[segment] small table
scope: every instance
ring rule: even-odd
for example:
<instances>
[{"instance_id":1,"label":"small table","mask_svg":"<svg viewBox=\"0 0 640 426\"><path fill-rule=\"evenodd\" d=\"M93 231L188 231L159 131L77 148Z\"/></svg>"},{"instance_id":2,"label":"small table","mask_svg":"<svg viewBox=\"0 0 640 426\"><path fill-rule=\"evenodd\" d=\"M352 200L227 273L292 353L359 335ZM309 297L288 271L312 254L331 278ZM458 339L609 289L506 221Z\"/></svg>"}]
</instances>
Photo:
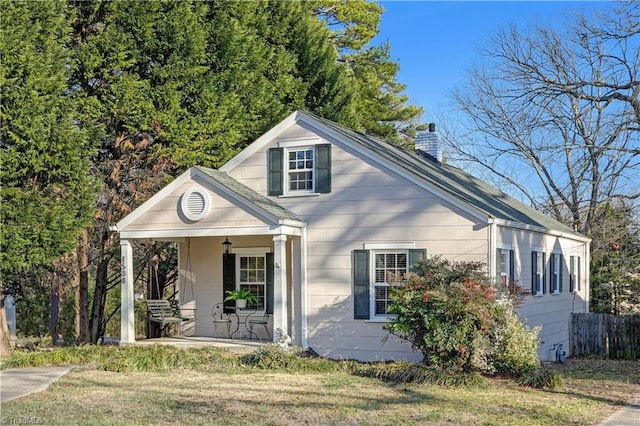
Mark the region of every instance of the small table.
<instances>
[{"instance_id":1,"label":"small table","mask_svg":"<svg viewBox=\"0 0 640 426\"><path fill-rule=\"evenodd\" d=\"M247 314L243 322L245 331L251 336L251 334L256 334L251 332L248 326L248 319L257 312L257 309L239 309L236 307L226 307L226 309L230 310L229 316L235 316L236 320L236 327L234 331L229 335L233 339L236 333L240 332L240 318L238 312L240 311L249 313Z\"/></svg>"}]
</instances>

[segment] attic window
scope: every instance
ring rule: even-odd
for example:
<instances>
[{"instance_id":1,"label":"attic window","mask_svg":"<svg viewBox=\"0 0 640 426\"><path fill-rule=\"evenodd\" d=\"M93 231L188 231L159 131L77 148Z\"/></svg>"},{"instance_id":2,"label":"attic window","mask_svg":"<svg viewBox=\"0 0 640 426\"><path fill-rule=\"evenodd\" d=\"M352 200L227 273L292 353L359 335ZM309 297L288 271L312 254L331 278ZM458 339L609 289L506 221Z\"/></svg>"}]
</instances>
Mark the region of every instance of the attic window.
<instances>
[{"instance_id":1,"label":"attic window","mask_svg":"<svg viewBox=\"0 0 640 426\"><path fill-rule=\"evenodd\" d=\"M197 221L203 218L208 212L210 205L210 201L207 193L202 191L200 188L193 188L186 191L181 198L181 210L186 218L192 221Z\"/></svg>"}]
</instances>

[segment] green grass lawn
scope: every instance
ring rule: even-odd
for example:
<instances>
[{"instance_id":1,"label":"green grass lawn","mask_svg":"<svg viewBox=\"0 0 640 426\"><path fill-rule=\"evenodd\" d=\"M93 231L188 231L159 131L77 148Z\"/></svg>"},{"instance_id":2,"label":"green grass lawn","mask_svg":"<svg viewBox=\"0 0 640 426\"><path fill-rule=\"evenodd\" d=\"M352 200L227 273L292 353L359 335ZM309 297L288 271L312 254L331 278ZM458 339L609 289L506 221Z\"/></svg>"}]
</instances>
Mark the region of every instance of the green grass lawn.
<instances>
[{"instance_id":1,"label":"green grass lawn","mask_svg":"<svg viewBox=\"0 0 640 426\"><path fill-rule=\"evenodd\" d=\"M318 373L300 373L253 369L246 366L227 363L218 367L176 369L160 372L109 372L87 367L74 370L52 385L48 390L2 404L1 419L29 418L39 420L44 424L121 425L142 424L172 424L369 425L468 425L590 425L604 419L623 404L639 397L640 364L634 361L569 360L566 365L554 365L563 378L563 387L553 391L522 387L507 379L490 379L485 387L443 387L435 385L386 383L377 379L354 376L345 371Z\"/></svg>"}]
</instances>

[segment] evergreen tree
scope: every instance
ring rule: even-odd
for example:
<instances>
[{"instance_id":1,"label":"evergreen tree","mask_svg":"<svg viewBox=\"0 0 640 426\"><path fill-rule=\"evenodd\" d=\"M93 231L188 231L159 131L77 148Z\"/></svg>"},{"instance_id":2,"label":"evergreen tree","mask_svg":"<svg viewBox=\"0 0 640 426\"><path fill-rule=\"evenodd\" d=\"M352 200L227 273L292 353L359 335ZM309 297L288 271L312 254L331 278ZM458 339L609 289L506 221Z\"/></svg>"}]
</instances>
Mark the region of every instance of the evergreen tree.
<instances>
[{"instance_id":1,"label":"evergreen tree","mask_svg":"<svg viewBox=\"0 0 640 426\"><path fill-rule=\"evenodd\" d=\"M71 33L65 3L61 1L46 2L3 2L0 29L0 85L2 93L0 135L2 155L0 198L2 209L0 244L1 285L3 293L15 294L18 302L26 284L20 277L33 275L32 271L50 266L52 262L73 248L80 230L89 223L93 216L94 187L89 176L90 163L89 158L94 151L95 129L88 126L81 126L82 118L79 113L77 99L68 91L67 80L73 66L66 45Z\"/></svg>"}]
</instances>

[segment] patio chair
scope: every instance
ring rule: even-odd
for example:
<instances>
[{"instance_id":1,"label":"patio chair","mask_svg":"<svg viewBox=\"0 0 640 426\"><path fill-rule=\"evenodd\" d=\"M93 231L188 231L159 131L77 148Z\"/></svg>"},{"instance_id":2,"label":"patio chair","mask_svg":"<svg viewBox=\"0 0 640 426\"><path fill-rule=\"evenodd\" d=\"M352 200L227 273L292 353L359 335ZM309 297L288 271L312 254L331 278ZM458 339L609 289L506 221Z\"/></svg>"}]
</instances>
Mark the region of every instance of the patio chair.
<instances>
[{"instance_id":1,"label":"patio chair","mask_svg":"<svg viewBox=\"0 0 640 426\"><path fill-rule=\"evenodd\" d=\"M265 310L264 314L255 316L252 314L246 317L245 321L245 325L250 335L255 335L258 339L262 340L256 332L254 332L254 327L259 326L263 326L269 340L273 340L269 331L269 319L272 315L270 311Z\"/></svg>"},{"instance_id":2,"label":"patio chair","mask_svg":"<svg viewBox=\"0 0 640 426\"><path fill-rule=\"evenodd\" d=\"M227 334L228 338L231 338L231 332L230 332L232 321L229 314L224 312L224 303L218 303L212 307L212 313L214 329L214 336L218 337L217 336L217 326L223 326L227 328Z\"/></svg>"}]
</instances>

